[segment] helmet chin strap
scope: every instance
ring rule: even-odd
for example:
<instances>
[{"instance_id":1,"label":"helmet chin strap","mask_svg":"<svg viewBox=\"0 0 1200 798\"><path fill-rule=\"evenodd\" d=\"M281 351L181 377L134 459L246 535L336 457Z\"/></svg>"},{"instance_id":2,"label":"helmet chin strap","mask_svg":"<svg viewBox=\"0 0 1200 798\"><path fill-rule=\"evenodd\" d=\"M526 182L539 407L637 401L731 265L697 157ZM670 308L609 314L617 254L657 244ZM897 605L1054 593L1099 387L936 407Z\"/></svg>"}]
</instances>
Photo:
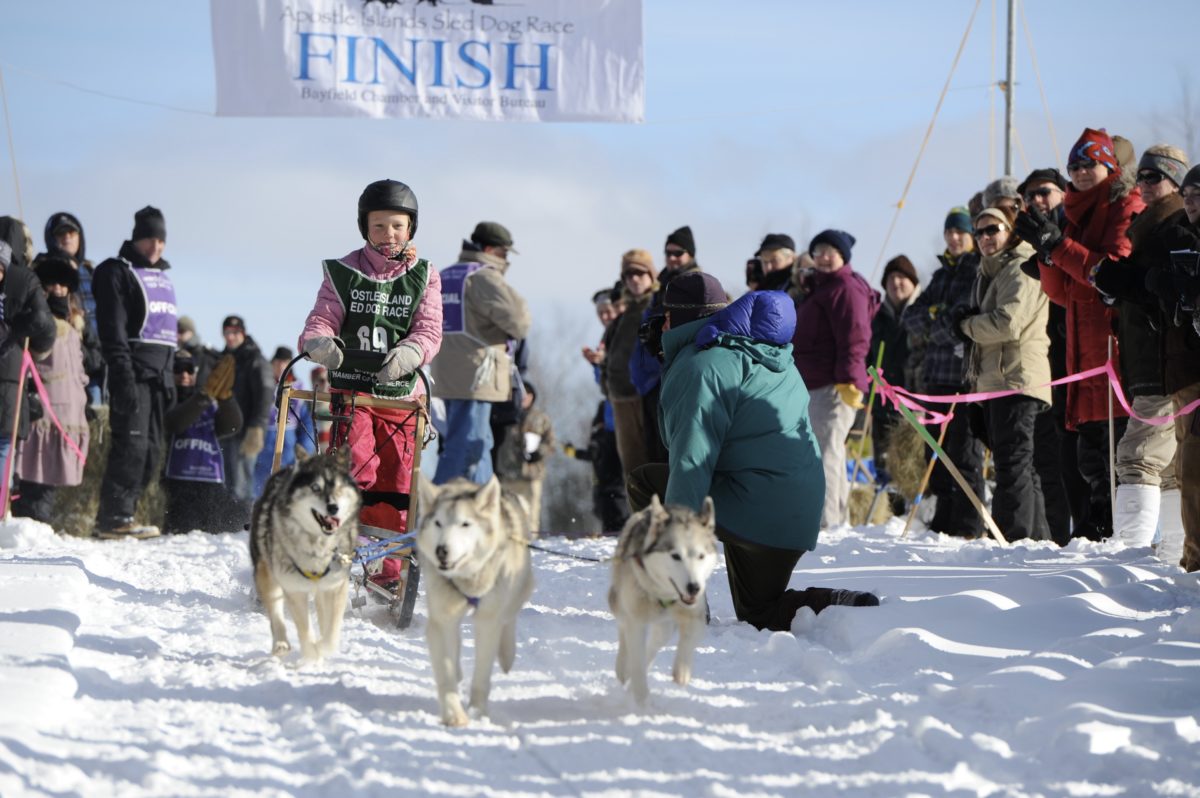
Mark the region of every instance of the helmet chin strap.
<instances>
[{"instance_id":1,"label":"helmet chin strap","mask_svg":"<svg viewBox=\"0 0 1200 798\"><path fill-rule=\"evenodd\" d=\"M368 240L368 245L377 252L390 260L402 260L412 243L410 238L398 251L393 251L394 245L390 244L382 245L378 245Z\"/></svg>"}]
</instances>

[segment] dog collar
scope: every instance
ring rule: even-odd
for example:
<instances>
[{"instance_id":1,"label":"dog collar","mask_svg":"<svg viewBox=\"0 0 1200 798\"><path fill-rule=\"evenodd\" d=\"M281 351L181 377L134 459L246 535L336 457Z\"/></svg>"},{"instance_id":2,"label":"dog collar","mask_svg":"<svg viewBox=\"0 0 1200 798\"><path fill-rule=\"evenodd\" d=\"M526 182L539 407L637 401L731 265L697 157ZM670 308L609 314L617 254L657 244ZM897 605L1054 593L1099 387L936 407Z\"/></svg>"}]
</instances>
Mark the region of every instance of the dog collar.
<instances>
[{"instance_id":1,"label":"dog collar","mask_svg":"<svg viewBox=\"0 0 1200 798\"><path fill-rule=\"evenodd\" d=\"M310 572L302 568L295 562L294 558L290 558L294 568L301 574L312 581L318 581L330 572L332 568L333 561L331 560L323 572L319 573L314 571Z\"/></svg>"}]
</instances>

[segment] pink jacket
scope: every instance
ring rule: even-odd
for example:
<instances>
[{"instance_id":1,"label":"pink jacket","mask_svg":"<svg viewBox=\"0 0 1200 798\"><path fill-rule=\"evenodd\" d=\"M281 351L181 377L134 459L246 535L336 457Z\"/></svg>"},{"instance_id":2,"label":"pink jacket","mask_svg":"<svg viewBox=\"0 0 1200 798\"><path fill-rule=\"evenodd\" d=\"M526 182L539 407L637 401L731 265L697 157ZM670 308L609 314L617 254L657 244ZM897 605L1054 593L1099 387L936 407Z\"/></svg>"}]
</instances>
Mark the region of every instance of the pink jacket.
<instances>
[{"instance_id":1,"label":"pink jacket","mask_svg":"<svg viewBox=\"0 0 1200 798\"><path fill-rule=\"evenodd\" d=\"M430 265L427 285L413 318L409 333L404 340L419 345L424 353L423 365L429 364L440 350L442 339L442 309L441 280L438 271ZM339 336L344 316L342 304L327 276L325 276L319 289L314 307L308 316L298 342L299 351L303 351L305 342L315 336ZM377 279L389 279L403 273L417 262L416 249L410 247L408 255L402 261L392 261L365 245L343 257L342 262L368 276Z\"/></svg>"}]
</instances>

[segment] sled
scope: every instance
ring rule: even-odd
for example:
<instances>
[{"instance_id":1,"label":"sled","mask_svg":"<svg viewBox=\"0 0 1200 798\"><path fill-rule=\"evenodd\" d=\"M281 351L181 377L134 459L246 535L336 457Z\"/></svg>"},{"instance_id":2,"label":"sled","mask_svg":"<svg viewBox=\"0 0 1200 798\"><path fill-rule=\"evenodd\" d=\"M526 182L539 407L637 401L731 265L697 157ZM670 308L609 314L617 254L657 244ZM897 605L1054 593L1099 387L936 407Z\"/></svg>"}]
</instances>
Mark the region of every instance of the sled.
<instances>
[{"instance_id":1,"label":"sled","mask_svg":"<svg viewBox=\"0 0 1200 798\"><path fill-rule=\"evenodd\" d=\"M411 625L421 576L415 550L415 533L412 528L417 509L421 451L436 435L429 420L428 400L431 395L429 381L423 371L416 372L426 390L423 396L406 399L384 398L368 392L331 387L328 392L291 388L288 377L295 363L308 357L302 353L287 364L276 388L277 426L272 474L280 468L287 417L292 400L309 402L314 422L328 421L332 423L331 439L327 451L335 452L350 445L351 421L356 408L376 408L404 414L392 434L408 434L410 419L413 453L408 494L363 492L364 513L381 509L395 512L373 513L390 520L374 523L360 522L360 545L356 550L351 578L355 583L355 595L351 605L357 608L366 603L365 593L385 602L398 628L404 629ZM340 372L351 372L372 378L382 365L385 353L346 349ZM320 455L320 442L314 442Z\"/></svg>"}]
</instances>

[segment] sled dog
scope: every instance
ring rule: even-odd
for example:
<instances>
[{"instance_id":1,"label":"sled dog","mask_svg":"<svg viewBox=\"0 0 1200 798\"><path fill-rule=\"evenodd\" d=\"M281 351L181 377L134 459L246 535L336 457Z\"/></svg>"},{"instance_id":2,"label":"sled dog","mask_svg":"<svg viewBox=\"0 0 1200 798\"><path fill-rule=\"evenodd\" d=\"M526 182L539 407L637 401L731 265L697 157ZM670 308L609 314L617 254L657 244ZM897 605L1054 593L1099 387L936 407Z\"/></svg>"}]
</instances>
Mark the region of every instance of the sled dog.
<instances>
[{"instance_id":1,"label":"sled dog","mask_svg":"<svg viewBox=\"0 0 1200 798\"><path fill-rule=\"evenodd\" d=\"M608 595L609 605L617 621L619 637L615 674L622 684L628 683L636 702L644 704L648 696L648 671L652 660L670 636L672 620L680 633L673 669L673 681L685 686L690 680L694 650L706 627L705 587L717 563L714 509L711 497L706 497L699 513L675 505L664 507L655 495L649 507L631 516L620 534L612 566L612 583Z\"/></svg>"},{"instance_id":2,"label":"sled dog","mask_svg":"<svg viewBox=\"0 0 1200 798\"><path fill-rule=\"evenodd\" d=\"M345 455L324 454L303 460L271 476L253 509L250 536L250 550L257 592L269 618L272 638L272 655L283 657L290 649L284 621L285 600L297 630L302 658L306 661L318 660L337 651L348 592L350 564L358 534L358 516L361 504L360 491L349 476ZM315 601L320 640L314 640L309 623L309 596Z\"/></svg>"},{"instance_id":3,"label":"sled dog","mask_svg":"<svg viewBox=\"0 0 1200 798\"><path fill-rule=\"evenodd\" d=\"M459 694L461 635L461 619L474 607L475 653L474 670L468 701L473 714L486 714L493 665L497 657L504 673L510 671L516 652L516 618L533 591L533 578L530 559L528 507L517 495L502 490L495 476L483 486L459 478L437 488L422 478L419 495L421 514L416 542L421 571L425 575L428 618L426 636L442 720L447 726L463 726L469 721Z\"/></svg>"}]
</instances>

